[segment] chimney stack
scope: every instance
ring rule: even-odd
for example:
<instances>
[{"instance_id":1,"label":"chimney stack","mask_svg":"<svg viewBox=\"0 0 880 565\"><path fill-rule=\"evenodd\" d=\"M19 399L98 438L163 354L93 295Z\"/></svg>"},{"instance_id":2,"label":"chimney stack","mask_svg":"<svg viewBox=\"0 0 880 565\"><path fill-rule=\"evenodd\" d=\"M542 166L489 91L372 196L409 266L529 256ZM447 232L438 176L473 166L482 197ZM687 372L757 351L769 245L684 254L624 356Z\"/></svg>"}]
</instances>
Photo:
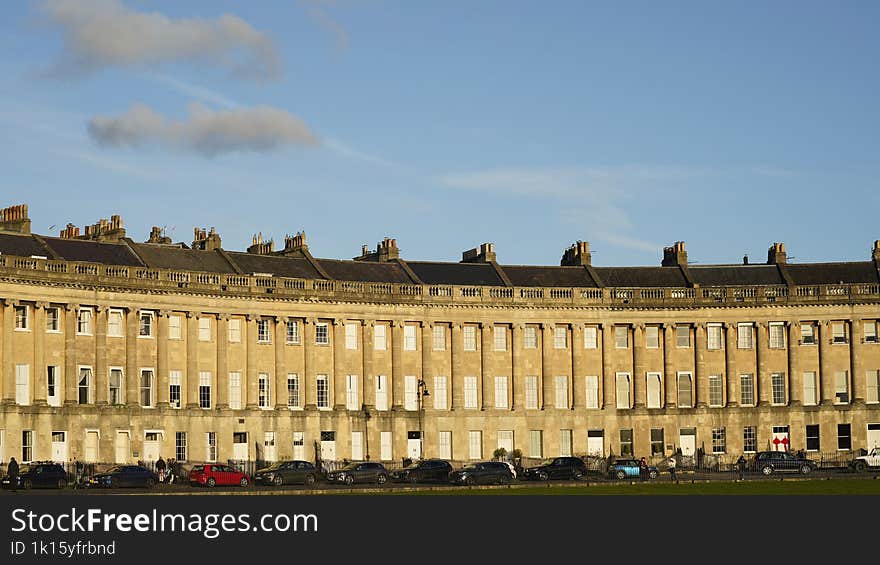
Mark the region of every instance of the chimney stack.
<instances>
[{"instance_id":1,"label":"chimney stack","mask_svg":"<svg viewBox=\"0 0 880 565\"><path fill-rule=\"evenodd\" d=\"M664 266L687 266L687 253L685 249L685 243L681 241L675 242L673 246L664 248L664 256L661 265Z\"/></svg>"},{"instance_id":2,"label":"chimney stack","mask_svg":"<svg viewBox=\"0 0 880 565\"><path fill-rule=\"evenodd\" d=\"M4 208L0 212L0 231L14 232L24 234L31 234L31 222L28 216L28 207L25 203Z\"/></svg>"},{"instance_id":3,"label":"chimney stack","mask_svg":"<svg viewBox=\"0 0 880 565\"><path fill-rule=\"evenodd\" d=\"M588 242L578 241L565 251L560 263L561 266L591 266L591 254L589 244Z\"/></svg>"},{"instance_id":4,"label":"chimney stack","mask_svg":"<svg viewBox=\"0 0 880 565\"><path fill-rule=\"evenodd\" d=\"M388 262L399 258L399 249L397 246L396 239L386 237L377 244L376 252L370 252L367 245L362 245L362 252L361 256L352 259L358 261Z\"/></svg>"},{"instance_id":5,"label":"chimney stack","mask_svg":"<svg viewBox=\"0 0 880 565\"><path fill-rule=\"evenodd\" d=\"M150 235L146 243L167 244L171 244L172 242L171 238L164 235L162 229L157 226L153 226L151 229Z\"/></svg>"},{"instance_id":6,"label":"chimney stack","mask_svg":"<svg viewBox=\"0 0 880 565\"><path fill-rule=\"evenodd\" d=\"M875 263L880 267L880 240L875 240L873 249L872 253L872 257Z\"/></svg>"},{"instance_id":7,"label":"chimney stack","mask_svg":"<svg viewBox=\"0 0 880 565\"><path fill-rule=\"evenodd\" d=\"M496 254L494 250L494 243L482 243L479 248L474 248L463 252L461 263L481 263L496 262Z\"/></svg>"},{"instance_id":8,"label":"chimney stack","mask_svg":"<svg viewBox=\"0 0 880 565\"><path fill-rule=\"evenodd\" d=\"M211 251L221 248L221 236L216 232L214 227L211 227L209 232L202 228L195 227L194 230L194 239L192 243L192 249Z\"/></svg>"},{"instance_id":9,"label":"chimney stack","mask_svg":"<svg viewBox=\"0 0 880 565\"><path fill-rule=\"evenodd\" d=\"M89 240L101 242L117 242L124 238L126 234L120 215L112 215L109 221L103 218L94 224L85 226L82 236L79 229L72 224L68 223L65 229L60 232L60 238L73 239Z\"/></svg>"},{"instance_id":10,"label":"chimney stack","mask_svg":"<svg viewBox=\"0 0 880 565\"><path fill-rule=\"evenodd\" d=\"M261 232L253 236L251 246L247 248L247 253L261 255L272 255L275 242L271 239L264 241Z\"/></svg>"},{"instance_id":11,"label":"chimney stack","mask_svg":"<svg viewBox=\"0 0 880 565\"><path fill-rule=\"evenodd\" d=\"M785 264L787 261L787 255L785 249L784 243L775 242L768 250L768 255L767 264Z\"/></svg>"}]
</instances>

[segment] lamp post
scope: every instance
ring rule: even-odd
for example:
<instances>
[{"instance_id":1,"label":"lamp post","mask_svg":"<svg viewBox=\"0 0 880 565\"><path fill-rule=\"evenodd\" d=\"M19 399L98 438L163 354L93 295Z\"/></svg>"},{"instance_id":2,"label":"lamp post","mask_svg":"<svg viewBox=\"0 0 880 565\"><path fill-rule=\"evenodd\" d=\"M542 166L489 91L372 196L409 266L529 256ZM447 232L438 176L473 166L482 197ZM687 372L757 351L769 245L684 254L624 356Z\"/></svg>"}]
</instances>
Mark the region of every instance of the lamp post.
<instances>
[{"instance_id":1,"label":"lamp post","mask_svg":"<svg viewBox=\"0 0 880 565\"><path fill-rule=\"evenodd\" d=\"M426 382L420 378L417 384L417 391L419 418L420 460L425 457L424 450L424 438L423 421L424 403L423 398L430 396Z\"/></svg>"},{"instance_id":2,"label":"lamp post","mask_svg":"<svg viewBox=\"0 0 880 565\"><path fill-rule=\"evenodd\" d=\"M368 422L371 416L367 407L366 404L362 404L362 410L364 418L364 439L366 451L365 458L368 462L370 460L369 449L369 435Z\"/></svg>"}]
</instances>

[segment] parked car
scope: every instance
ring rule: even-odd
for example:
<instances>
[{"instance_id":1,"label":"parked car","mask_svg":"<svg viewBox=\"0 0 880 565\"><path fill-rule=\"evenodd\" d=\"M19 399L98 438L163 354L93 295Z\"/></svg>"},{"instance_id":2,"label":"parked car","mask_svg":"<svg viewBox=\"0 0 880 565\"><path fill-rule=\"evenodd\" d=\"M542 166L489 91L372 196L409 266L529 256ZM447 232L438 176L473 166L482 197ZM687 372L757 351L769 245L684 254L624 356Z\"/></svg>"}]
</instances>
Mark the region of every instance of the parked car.
<instances>
[{"instance_id":1,"label":"parked car","mask_svg":"<svg viewBox=\"0 0 880 565\"><path fill-rule=\"evenodd\" d=\"M210 487L221 485L237 485L245 487L250 483L250 479L247 474L233 467L223 464L201 464L192 466L189 476L189 481L191 485L200 485Z\"/></svg>"},{"instance_id":2,"label":"parked car","mask_svg":"<svg viewBox=\"0 0 880 565\"><path fill-rule=\"evenodd\" d=\"M254 482L258 484L280 486L286 484L296 484L313 485L316 481L320 473L311 462L305 461L294 460L292 461L280 461L273 464L268 467L257 470L253 477Z\"/></svg>"},{"instance_id":3,"label":"parked car","mask_svg":"<svg viewBox=\"0 0 880 565\"><path fill-rule=\"evenodd\" d=\"M114 487L138 487L153 488L158 482L158 475L145 467L138 465L118 465L104 472L98 473L88 479L88 483L89 487L111 488Z\"/></svg>"},{"instance_id":4,"label":"parked car","mask_svg":"<svg viewBox=\"0 0 880 565\"><path fill-rule=\"evenodd\" d=\"M390 476L391 480L395 482L407 482L411 483L430 482L439 482L444 483L448 481L449 474L453 469L452 465L447 461L439 459L426 459L414 463L404 468L393 471Z\"/></svg>"},{"instance_id":5,"label":"parked car","mask_svg":"<svg viewBox=\"0 0 880 565\"><path fill-rule=\"evenodd\" d=\"M798 473L806 475L817 469L817 462L785 451L763 451L755 454L752 463L752 468L759 471L766 476L776 473Z\"/></svg>"},{"instance_id":6,"label":"parked car","mask_svg":"<svg viewBox=\"0 0 880 565\"><path fill-rule=\"evenodd\" d=\"M39 463L25 464L20 467L17 481L16 488L28 489L33 488L57 488L62 489L67 486L67 474L61 465L49 462L47 463ZM9 476L5 476L2 481L2 488L12 488L11 480Z\"/></svg>"},{"instance_id":7,"label":"parked car","mask_svg":"<svg viewBox=\"0 0 880 565\"><path fill-rule=\"evenodd\" d=\"M507 464L503 462L491 461L486 462L479 462L470 464L461 469L453 471L449 474L449 483L456 484L474 485L481 484L507 484L512 481L513 476Z\"/></svg>"},{"instance_id":8,"label":"parked car","mask_svg":"<svg viewBox=\"0 0 880 565\"><path fill-rule=\"evenodd\" d=\"M556 457L538 466L525 469L522 474L523 480L534 480L545 481L551 479L570 479L577 480L583 477L588 471L585 463L580 457Z\"/></svg>"},{"instance_id":9,"label":"parked car","mask_svg":"<svg viewBox=\"0 0 880 565\"><path fill-rule=\"evenodd\" d=\"M357 483L373 483L381 485L385 484L389 478L389 473L382 463L372 462L352 462L341 469L327 473L327 480L330 482L341 482L349 485Z\"/></svg>"},{"instance_id":10,"label":"parked car","mask_svg":"<svg viewBox=\"0 0 880 565\"><path fill-rule=\"evenodd\" d=\"M875 447L865 455L856 457L850 464L851 469L857 472L864 472L870 469L876 469L880 468L880 447Z\"/></svg>"},{"instance_id":11,"label":"parked car","mask_svg":"<svg viewBox=\"0 0 880 565\"><path fill-rule=\"evenodd\" d=\"M610 478L622 479L629 478L640 478L640 461L635 459L617 459L608 466L608 474ZM653 465L648 465L648 477L655 480L659 475L659 471L657 467Z\"/></svg>"}]
</instances>

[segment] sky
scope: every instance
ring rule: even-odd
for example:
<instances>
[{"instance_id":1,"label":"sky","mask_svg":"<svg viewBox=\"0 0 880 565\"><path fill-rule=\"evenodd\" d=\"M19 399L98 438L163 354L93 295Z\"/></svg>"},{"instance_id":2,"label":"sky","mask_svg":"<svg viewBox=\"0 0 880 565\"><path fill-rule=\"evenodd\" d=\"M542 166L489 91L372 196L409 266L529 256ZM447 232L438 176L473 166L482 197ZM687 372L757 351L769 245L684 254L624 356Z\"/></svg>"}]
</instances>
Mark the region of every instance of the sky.
<instances>
[{"instance_id":1,"label":"sky","mask_svg":"<svg viewBox=\"0 0 880 565\"><path fill-rule=\"evenodd\" d=\"M311 253L317 257L349 259L387 237L396 238L403 259L459 261L463 251L492 241L501 264L555 265L574 241L589 241L596 266L659 265L665 247L684 240L691 264L764 262L772 242L785 242L790 262L864 261L880 234L878 73L880 2L706 1L337 0L189 1L103 0L41 0L4 2L0 28L0 206L28 203L34 233L56 235L69 222L81 227L119 213L131 238L143 242L156 225L175 241L192 242L193 227L216 228L227 250L244 250L258 232L282 248L285 235L305 231Z\"/></svg>"}]
</instances>

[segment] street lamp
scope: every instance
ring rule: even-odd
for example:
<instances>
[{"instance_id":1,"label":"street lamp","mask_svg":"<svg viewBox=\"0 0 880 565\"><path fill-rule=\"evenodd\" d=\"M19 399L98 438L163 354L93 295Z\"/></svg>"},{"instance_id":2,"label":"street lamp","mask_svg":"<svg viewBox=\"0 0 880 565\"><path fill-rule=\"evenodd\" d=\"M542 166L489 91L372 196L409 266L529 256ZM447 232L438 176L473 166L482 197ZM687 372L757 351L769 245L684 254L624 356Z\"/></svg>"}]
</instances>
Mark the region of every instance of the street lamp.
<instances>
[{"instance_id":1,"label":"street lamp","mask_svg":"<svg viewBox=\"0 0 880 565\"><path fill-rule=\"evenodd\" d=\"M423 379L419 379L417 385L417 390L419 417L420 459L424 459L425 456L424 451L424 440L423 421L424 403L423 398L430 396L426 383Z\"/></svg>"},{"instance_id":2,"label":"street lamp","mask_svg":"<svg viewBox=\"0 0 880 565\"><path fill-rule=\"evenodd\" d=\"M362 409L364 420L364 438L366 450L366 460L369 461L370 460L369 449L369 436L368 421L370 420L371 416L367 407L366 404L362 404Z\"/></svg>"}]
</instances>

